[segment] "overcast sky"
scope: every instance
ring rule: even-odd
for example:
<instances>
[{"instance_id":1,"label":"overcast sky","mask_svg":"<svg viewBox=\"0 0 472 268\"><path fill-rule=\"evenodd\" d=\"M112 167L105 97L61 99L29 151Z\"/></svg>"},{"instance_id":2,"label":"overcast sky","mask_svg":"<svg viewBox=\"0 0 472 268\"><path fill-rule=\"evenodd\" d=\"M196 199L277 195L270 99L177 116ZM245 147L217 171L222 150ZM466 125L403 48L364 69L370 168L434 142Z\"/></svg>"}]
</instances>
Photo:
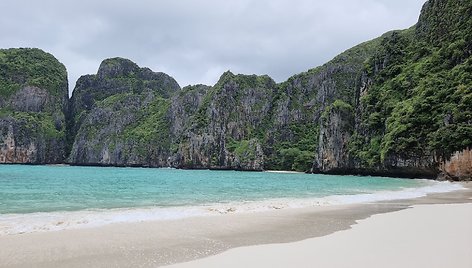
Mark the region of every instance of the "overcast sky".
<instances>
[{"instance_id":1,"label":"overcast sky","mask_svg":"<svg viewBox=\"0 0 472 268\"><path fill-rule=\"evenodd\" d=\"M292 75L323 64L341 52L359 43L376 37L389 30L408 28L417 21L421 7L425 0L215 0L129 0L82 0L78 1L62 0L1 0L0 5L0 47L38 47L56 56L68 68L70 92L81 74L95 74L102 59L119 56L129 58L141 66L164 72L174 77L181 86L200 83L213 85L224 71L229 70L235 73L254 74L268 74L279 83Z\"/></svg>"}]
</instances>

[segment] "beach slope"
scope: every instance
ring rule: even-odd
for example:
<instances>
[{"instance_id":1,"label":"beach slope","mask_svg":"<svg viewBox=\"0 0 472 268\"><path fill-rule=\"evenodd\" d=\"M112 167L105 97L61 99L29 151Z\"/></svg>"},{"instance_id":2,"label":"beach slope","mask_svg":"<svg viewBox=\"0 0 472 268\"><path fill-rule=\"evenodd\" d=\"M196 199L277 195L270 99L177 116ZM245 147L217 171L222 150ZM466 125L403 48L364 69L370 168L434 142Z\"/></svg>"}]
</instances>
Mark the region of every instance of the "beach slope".
<instances>
[{"instance_id":1,"label":"beach slope","mask_svg":"<svg viewBox=\"0 0 472 268\"><path fill-rule=\"evenodd\" d=\"M190 262L169 266L173 268L208 267L347 267L439 267L472 268L472 204L450 204L416 205L409 209L383 214L376 215L360 221L350 229L325 236L291 243L251 246L232 249L221 254Z\"/></svg>"}]
</instances>

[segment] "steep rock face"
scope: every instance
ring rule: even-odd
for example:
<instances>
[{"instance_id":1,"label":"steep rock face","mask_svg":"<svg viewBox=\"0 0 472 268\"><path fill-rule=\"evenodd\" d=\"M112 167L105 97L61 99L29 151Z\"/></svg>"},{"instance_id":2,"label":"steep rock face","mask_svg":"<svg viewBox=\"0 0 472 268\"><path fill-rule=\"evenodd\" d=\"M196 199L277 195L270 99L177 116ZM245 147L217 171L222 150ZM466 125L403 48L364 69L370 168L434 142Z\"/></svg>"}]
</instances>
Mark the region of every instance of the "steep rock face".
<instances>
[{"instance_id":1,"label":"steep rock face","mask_svg":"<svg viewBox=\"0 0 472 268\"><path fill-rule=\"evenodd\" d=\"M85 75L78 80L70 104L68 135L70 150L69 161L74 164L92 165L143 166L252 170L279 169L330 173L379 175L434 178L440 172L451 178L462 179L470 174L467 168L470 162L463 150L472 146L472 31L472 2L457 0L430 0L423 8L418 24L410 29L390 32L346 51L324 65L293 76L285 82L277 84L268 76L223 74L217 84L211 87L202 85L188 86L181 90L173 78L163 73L155 73L126 59L116 58L103 61L96 75ZM0 133L3 138L0 162L38 162L44 152L61 151L59 139L30 139L35 135L61 137L64 126L65 99L42 85L51 80L40 76L33 79L16 71L7 75L2 67L2 77L10 77L0 81L0 89L3 97L0 101ZM50 73L61 73L57 70L49 70ZM61 85L57 80L52 86Z\"/></svg>"},{"instance_id":2,"label":"steep rock face","mask_svg":"<svg viewBox=\"0 0 472 268\"><path fill-rule=\"evenodd\" d=\"M202 104L203 101L206 94L210 91L211 87L204 85L197 85L193 86L189 86L185 87L179 92L172 97L171 102L171 106L169 111L168 118L172 121L171 128L172 135L175 137L179 137L186 129L192 122L193 116L198 110ZM179 143L179 140L175 140L174 143Z\"/></svg>"},{"instance_id":3,"label":"steep rock face","mask_svg":"<svg viewBox=\"0 0 472 268\"><path fill-rule=\"evenodd\" d=\"M418 25L403 31L392 31L378 38L355 47L341 54L325 65L294 76L284 83L270 86L272 94L266 102L262 95L264 109L255 117L238 108L251 106L251 100L239 101L229 89L239 89L243 76L233 76L229 73L224 74L218 84L197 100L189 124L177 124L179 129L184 129L176 156L177 166L195 168L241 168L233 153L233 148L242 148L252 156L261 155L258 161L264 169L287 169L328 173L350 174L354 173L412 177L435 177L439 171L439 163L449 158L452 153L470 145L472 115L470 99L471 89L470 72L471 56L470 9L470 2L450 0L429 1L423 9ZM250 144L260 145L262 152L255 151L245 147ZM440 14L454 14L454 18L449 20ZM225 84L236 77L238 82ZM252 123L255 118L259 124L256 128ZM243 167L253 167L247 161ZM237 113L230 115L234 109Z\"/></svg>"},{"instance_id":4,"label":"steep rock face","mask_svg":"<svg viewBox=\"0 0 472 268\"><path fill-rule=\"evenodd\" d=\"M25 163L36 164L59 163L63 162L66 154L65 150L66 130L65 114L68 108L68 101L67 74L64 66L51 55L38 49L9 49L0 51L0 163Z\"/></svg>"},{"instance_id":5,"label":"steep rock face","mask_svg":"<svg viewBox=\"0 0 472 268\"><path fill-rule=\"evenodd\" d=\"M353 130L354 122L353 110L352 106L340 100L337 100L326 108L321 118L321 124L319 138L319 146L317 150L316 158L313 167L314 172L324 171L335 172L351 166L351 164L348 152L348 143Z\"/></svg>"},{"instance_id":6,"label":"steep rock face","mask_svg":"<svg viewBox=\"0 0 472 268\"><path fill-rule=\"evenodd\" d=\"M274 95L272 108L269 112L270 120L263 141L263 151L266 156L264 168L269 169L295 170L308 172L313 169L313 163L315 163L314 169L319 171L318 165L321 161L320 154L332 154L330 146L325 146L324 140L320 140L320 132L326 137L330 135L327 130L328 124L321 124L321 116L325 110L329 108L333 102L342 100L353 105L355 101L355 90L359 83L359 76L363 73L364 61L372 55L376 48L378 40L373 40L357 46L344 52L329 62L321 66L291 77L285 82L278 85ZM321 151L317 150L322 147Z\"/></svg>"},{"instance_id":7,"label":"steep rock face","mask_svg":"<svg viewBox=\"0 0 472 268\"><path fill-rule=\"evenodd\" d=\"M449 158L454 153L470 146L472 133L471 70L471 48L472 36L470 30L472 19L470 15L472 5L471 1L437 0L427 2L424 7L418 24L407 30L393 32L385 36L376 54L367 61L363 78L365 86L359 89L359 96L356 107L356 128L349 143L351 159L354 164L353 168L360 168L360 173L433 178L439 173L439 164Z\"/></svg>"},{"instance_id":8,"label":"steep rock face","mask_svg":"<svg viewBox=\"0 0 472 268\"><path fill-rule=\"evenodd\" d=\"M198 108L191 118L186 130L179 136L180 144L175 159L176 167L193 168L235 169L250 170L263 170L264 156L262 150L261 141L263 133L264 120L268 118L271 107L275 82L267 76L257 76L235 75L227 71L221 77L218 83L205 94Z\"/></svg>"},{"instance_id":9,"label":"steep rock face","mask_svg":"<svg viewBox=\"0 0 472 268\"><path fill-rule=\"evenodd\" d=\"M32 86L25 86L12 95L9 102L11 109L16 111L23 112L41 112L46 110L48 105L50 101L50 96L47 90Z\"/></svg>"},{"instance_id":10,"label":"steep rock face","mask_svg":"<svg viewBox=\"0 0 472 268\"><path fill-rule=\"evenodd\" d=\"M146 68L141 68L131 61L120 58L114 58L103 61L96 75L89 75L81 77L78 81L71 100L71 134L74 138L69 159L70 163L80 165L148 166L167 166L170 154L170 120L167 116L170 104L169 97L181 89L173 78L163 73L155 73Z\"/></svg>"},{"instance_id":11,"label":"steep rock face","mask_svg":"<svg viewBox=\"0 0 472 268\"><path fill-rule=\"evenodd\" d=\"M164 98L169 98L172 94L180 89L178 83L171 77L163 73L157 72L156 73L147 68L141 68L133 62L127 59L119 58L111 58L103 61L100 66L96 75L85 75L79 78L76 84L70 103L71 113L71 136L75 136L83 120L88 112L94 107L96 102L101 101L113 95L124 93L132 93L139 94L146 90L152 90L156 94Z\"/></svg>"}]
</instances>

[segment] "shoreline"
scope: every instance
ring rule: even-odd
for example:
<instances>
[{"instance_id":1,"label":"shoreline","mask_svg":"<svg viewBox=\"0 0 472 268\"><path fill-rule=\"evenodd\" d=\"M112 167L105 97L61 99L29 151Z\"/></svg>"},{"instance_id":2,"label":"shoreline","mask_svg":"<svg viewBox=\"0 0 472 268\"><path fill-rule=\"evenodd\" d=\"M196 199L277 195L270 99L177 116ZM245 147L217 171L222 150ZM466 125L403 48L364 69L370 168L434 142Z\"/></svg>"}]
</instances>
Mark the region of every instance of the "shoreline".
<instances>
[{"instance_id":1,"label":"shoreline","mask_svg":"<svg viewBox=\"0 0 472 268\"><path fill-rule=\"evenodd\" d=\"M183 167L161 166L154 166L135 164L137 165L120 165L93 163L86 164L70 163L62 162L64 163L0 163L0 165L37 166L80 167L101 167L105 168L109 167L122 168L136 168L159 169L193 170L203 170L226 171L253 172L283 173L290 174L296 174L300 173L307 174L330 175L355 176L368 177L372 176L375 177L396 178L411 179L425 179L435 181L444 181L459 182L463 181L467 182L472 181L472 178L466 178L462 180L445 179L441 176L442 172L423 174L421 170L415 171L406 171L391 169L393 170L374 170L366 168L356 168L341 170L336 170L325 172L306 172L283 170L274 170L256 169L252 170L246 169L239 169L223 167Z\"/></svg>"},{"instance_id":2,"label":"shoreline","mask_svg":"<svg viewBox=\"0 0 472 268\"><path fill-rule=\"evenodd\" d=\"M296 171L280 170L265 170L262 172L272 173L289 174L306 174L308 173ZM309 172L308 174L310 174Z\"/></svg>"},{"instance_id":3,"label":"shoreline","mask_svg":"<svg viewBox=\"0 0 472 268\"><path fill-rule=\"evenodd\" d=\"M167 268L232 267L297 267L301 268L322 267L364 267L368 268L383 267L390 267L441 268L445 267L466 268L472 267L472 246L469 241L472 236L472 202L463 204L440 204L414 205L406 209L388 213L373 215L365 219L359 220L349 229L343 230L321 237L310 238L295 242L258 245L234 248L219 254L188 262L165 266Z\"/></svg>"},{"instance_id":4,"label":"shoreline","mask_svg":"<svg viewBox=\"0 0 472 268\"><path fill-rule=\"evenodd\" d=\"M142 222L167 221L199 217L209 217L229 215L254 214L279 210L304 209L323 207L333 207L345 205L353 205L365 203L417 198L434 193L445 193L464 189L461 183L441 182L432 182L428 181L425 185L412 188L406 188L399 190L385 190L369 193L350 194L305 198L279 198L249 201L237 201L226 203L220 203L170 207L142 207L90 209L73 211L64 211L0 214L0 236L19 234L95 228L120 223L124 224Z\"/></svg>"},{"instance_id":5,"label":"shoreline","mask_svg":"<svg viewBox=\"0 0 472 268\"><path fill-rule=\"evenodd\" d=\"M95 267L127 267L131 266L152 267L189 261L221 253L229 249L254 245L295 242L311 238L325 236L343 230L349 229L359 221L375 215L403 210L413 205L430 204L472 203L472 183L460 183L467 189L446 193L432 194L420 198L357 204L280 210L243 214L231 214L220 216L197 217L157 222L118 223L92 228L4 236L0 237L0 266L19 267L48 267L55 266L82 267L88 265Z\"/></svg>"}]
</instances>

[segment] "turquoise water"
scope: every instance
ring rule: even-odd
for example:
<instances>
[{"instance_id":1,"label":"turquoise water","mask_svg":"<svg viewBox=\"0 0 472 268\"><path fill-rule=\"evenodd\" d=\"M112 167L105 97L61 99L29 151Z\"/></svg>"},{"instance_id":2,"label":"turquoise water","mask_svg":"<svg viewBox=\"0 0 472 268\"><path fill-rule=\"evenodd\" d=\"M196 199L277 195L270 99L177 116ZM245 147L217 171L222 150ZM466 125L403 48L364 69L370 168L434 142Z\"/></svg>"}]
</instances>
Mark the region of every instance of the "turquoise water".
<instances>
[{"instance_id":1,"label":"turquoise water","mask_svg":"<svg viewBox=\"0 0 472 268\"><path fill-rule=\"evenodd\" d=\"M290 199L319 198L336 195L344 195L348 196L373 193L380 191L398 191L403 189L431 185L428 181L373 177L337 176L256 172L159 169L135 168L45 166L0 165L0 214L19 214L41 212L76 211L95 209L138 208L160 208L197 206L213 204L223 204L237 202L260 201L278 199Z\"/></svg>"}]
</instances>

